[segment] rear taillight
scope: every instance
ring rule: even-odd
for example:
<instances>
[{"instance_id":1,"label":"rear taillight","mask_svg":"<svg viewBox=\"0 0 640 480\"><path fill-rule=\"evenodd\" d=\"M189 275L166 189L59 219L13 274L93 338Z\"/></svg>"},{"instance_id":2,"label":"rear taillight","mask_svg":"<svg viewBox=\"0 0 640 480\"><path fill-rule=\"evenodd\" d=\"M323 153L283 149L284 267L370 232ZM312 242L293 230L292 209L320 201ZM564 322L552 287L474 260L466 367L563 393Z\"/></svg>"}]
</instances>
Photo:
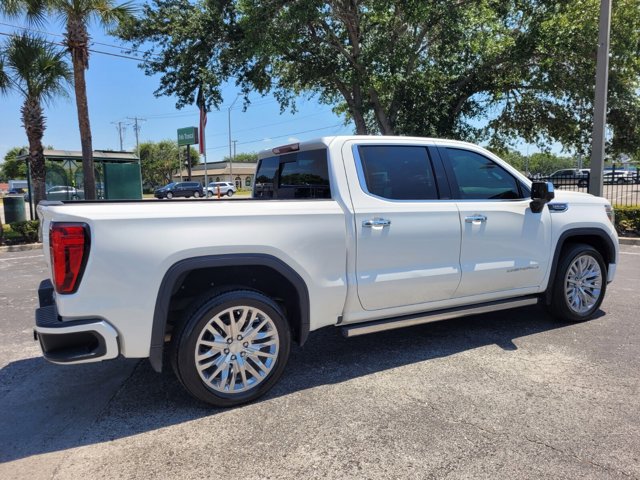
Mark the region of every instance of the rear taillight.
<instances>
[{"instance_id":1,"label":"rear taillight","mask_svg":"<svg viewBox=\"0 0 640 480\"><path fill-rule=\"evenodd\" d=\"M53 282L57 293L62 294L74 293L78 288L89 254L90 239L88 225L81 223L51 223L49 239L50 243L51 262L53 273Z\"/></svg>"}]
</instances>

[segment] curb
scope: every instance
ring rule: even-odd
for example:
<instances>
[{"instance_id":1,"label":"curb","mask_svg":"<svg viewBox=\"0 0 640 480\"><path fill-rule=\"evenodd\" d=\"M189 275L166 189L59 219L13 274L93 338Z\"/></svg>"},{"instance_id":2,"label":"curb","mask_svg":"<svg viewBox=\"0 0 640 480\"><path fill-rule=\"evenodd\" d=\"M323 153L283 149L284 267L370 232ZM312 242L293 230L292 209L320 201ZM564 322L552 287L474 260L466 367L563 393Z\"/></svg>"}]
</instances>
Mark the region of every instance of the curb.
<instances>
[{"instance_id":1,"label":"curb","mask_svg":"<svg viewBox=\"0 0 640 480\"><path fill-rule=\"evenodd\" d=\"M17 245L5 246L0 246L0 252L19 252L24 251L41 250L43 246L42 243L36 243L32 244Z\"/></svg>"},{"instance_id":2,"label":"curb","mask_svg":"<svg viewBox=\"0 0 640 480\"><path fill-rule=\"evenodd\" d=\"M622 245L627 245L640 246L640 238L631 238L621 237L623 238L619 238L619 243Z\"/></svg>"}]
</instances>

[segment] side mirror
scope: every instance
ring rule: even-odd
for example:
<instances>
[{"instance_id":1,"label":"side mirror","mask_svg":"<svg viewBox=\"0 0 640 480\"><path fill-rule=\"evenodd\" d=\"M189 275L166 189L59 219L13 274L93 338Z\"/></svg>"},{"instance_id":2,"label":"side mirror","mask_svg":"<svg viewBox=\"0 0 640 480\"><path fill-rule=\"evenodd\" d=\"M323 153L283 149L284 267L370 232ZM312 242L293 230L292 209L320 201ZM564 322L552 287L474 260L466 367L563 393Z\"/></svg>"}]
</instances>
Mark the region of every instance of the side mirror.
<instances>
[{"instance_id":1,"label":"side mirror","mask_svg":"<svg viewBox=\"0 0 640 480\"><path fill-rule=\"evenodd\" d=\"M554 191L554 187L552 182L532 182L531 195L532 200L530 203L530 207L533 213L540 213L542 210L545 204L552 200L555 196Z\"/></svg>"}]
</instances>

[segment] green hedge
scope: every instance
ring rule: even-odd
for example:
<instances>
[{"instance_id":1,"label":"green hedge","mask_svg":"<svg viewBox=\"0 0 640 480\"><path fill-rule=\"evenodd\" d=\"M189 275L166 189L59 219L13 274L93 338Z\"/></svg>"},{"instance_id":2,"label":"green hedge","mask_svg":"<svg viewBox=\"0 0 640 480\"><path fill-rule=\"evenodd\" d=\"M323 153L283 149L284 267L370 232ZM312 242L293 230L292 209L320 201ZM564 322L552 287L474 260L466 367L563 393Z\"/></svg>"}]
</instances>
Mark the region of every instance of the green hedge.
<instances>
[{"instance_id":1,"label":"green hedge","mask_svg":"<svg viewBox=\"0 0 640 480\"><path fill-rule=\"evenodd\" d=\"M640 236L640 207L614 206L615 216L615 224L618 234L622 236Z\"/></svg>"},{"instance_id":2,"label":"green hedge","mask_svg":"<svg viewBox=\"0 0 640 480\"><path fill-rule=\"evenodd\" d=\"M38 236L39 220L30 220L28 221L24 221L14 222L8 225L9 229L5 224L2 241L6 244L15 244L34 243L38 242Z\"/></svg>"}]
</instances>

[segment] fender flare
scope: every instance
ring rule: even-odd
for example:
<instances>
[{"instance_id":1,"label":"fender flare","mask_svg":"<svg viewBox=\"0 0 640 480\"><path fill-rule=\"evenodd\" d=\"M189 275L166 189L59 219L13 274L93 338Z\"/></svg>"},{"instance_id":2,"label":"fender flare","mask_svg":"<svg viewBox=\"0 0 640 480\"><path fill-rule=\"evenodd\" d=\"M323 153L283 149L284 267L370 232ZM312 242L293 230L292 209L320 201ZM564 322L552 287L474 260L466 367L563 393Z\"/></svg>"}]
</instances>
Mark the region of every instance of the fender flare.
<instances>
[{"instance_id":1,"label":"fender flare","mask_svg":"<svg viewBox=\"0 0 640 480\"><path fill-rule=\"evenodd\" d=\"M252 266L261 266L271 268L283 276L293 285L297 292L300 304L299 335L299 344L303 345L308 336L310 327L310 305L308 289L303 279L295 270L278 258L264 254L230 254L228 255L211 255L184 259L172 265L165 274L159 288L154 311L149 359L154 370L158 372L162 371L164 341L170 301L176 284L183 276L194 270L219 267Z\"/></svg>"},{"instance_id":2,"label":"fender flare","mask_svg":"<svg viewBox=\"0 0 640 480\"><path fill-rule=\"evenodd\" d=\"M551 301L553 283L557 270L560 254L567 240L573 237L594 236L598 237L603 240L611 263L615 263L616 257L616 249L613 241L610 236L606 231L599 228L571 228L561 234L557 241L546 290L543 297L545 304L549 305Z\"/></svg>"}]
</instances>

